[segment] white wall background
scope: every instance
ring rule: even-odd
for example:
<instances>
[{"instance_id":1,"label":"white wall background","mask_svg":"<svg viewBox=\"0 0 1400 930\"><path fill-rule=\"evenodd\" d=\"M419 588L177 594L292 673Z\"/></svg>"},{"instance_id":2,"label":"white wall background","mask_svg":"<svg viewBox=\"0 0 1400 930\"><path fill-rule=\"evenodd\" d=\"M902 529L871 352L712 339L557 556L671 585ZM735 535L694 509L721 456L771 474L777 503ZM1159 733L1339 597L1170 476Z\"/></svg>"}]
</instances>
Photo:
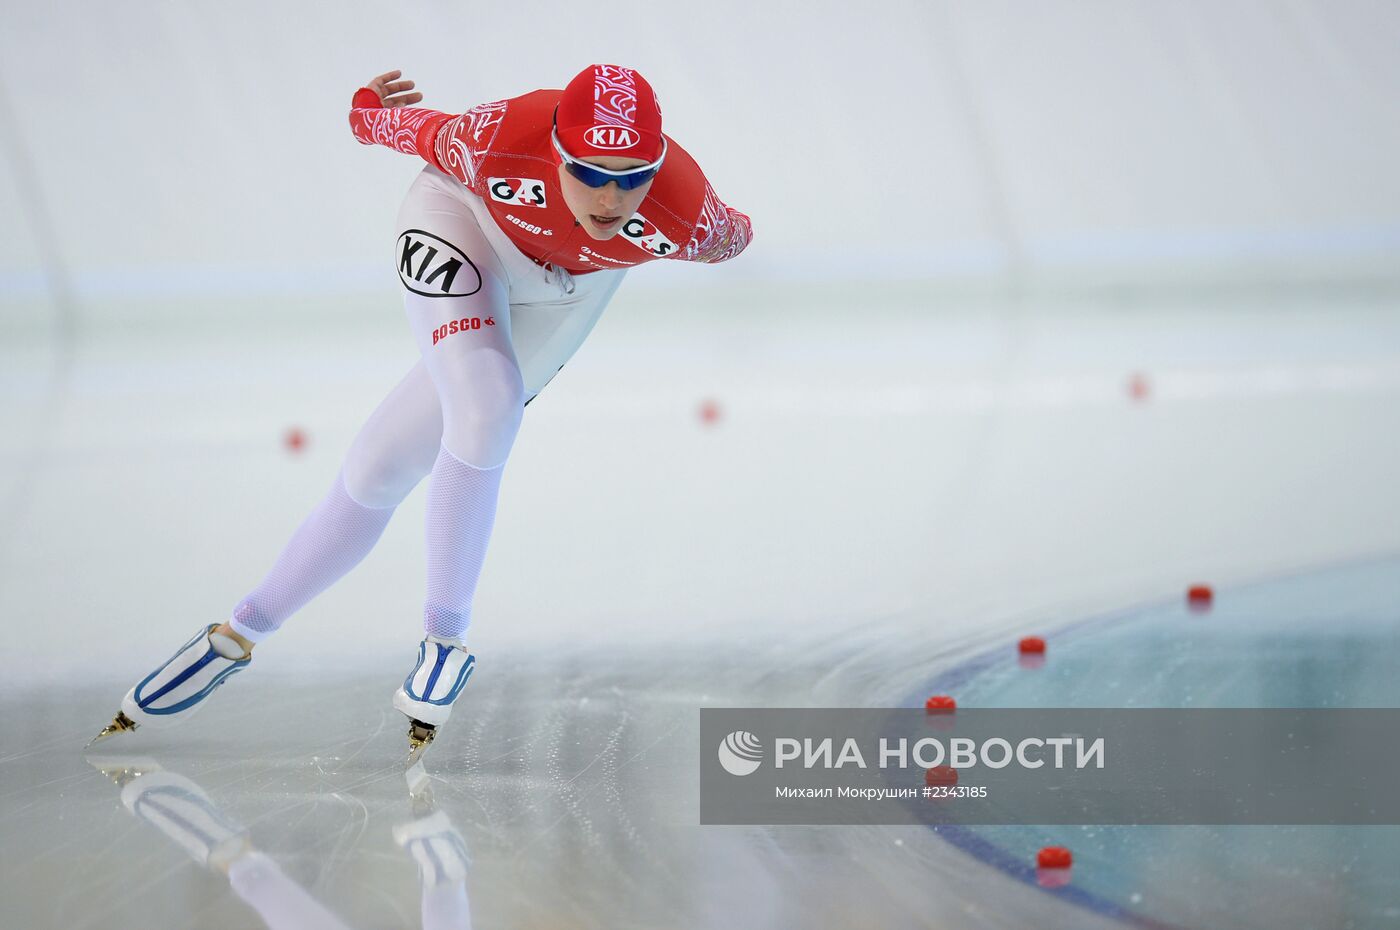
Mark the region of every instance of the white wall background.
<instances>
[{"instance_id":1,"label":"white wall background","mask_svg":"<svg viewBox=\"0 0 1400 930\"><path fill-rule=\"evenodd\" d=\"M671 132L697 156L723 197L753 215L758 239L743 261L723 269L642 269L645 286L720 286L756 278L969 281L1033 288L1064 280L1117 285L1208 280L1390 279L1400 266L1400 125L1394 109L1400 82L1400 7L1388 0L1178 2L887 2L878 4L738 2L591 9L552 3L285 4L259 0L228 4L5 3L0 38L0 309L6 322L43 321L65 299L76 318L120 318L157 299L327 295L394 296L387 250L397 203L417 167L410 158L355 145L344 120L352 91L376 72L398 67L420 82L428 106L450 111L564 81L595 59L636 65L659 88Z\"/></svg>"}]
</instances>

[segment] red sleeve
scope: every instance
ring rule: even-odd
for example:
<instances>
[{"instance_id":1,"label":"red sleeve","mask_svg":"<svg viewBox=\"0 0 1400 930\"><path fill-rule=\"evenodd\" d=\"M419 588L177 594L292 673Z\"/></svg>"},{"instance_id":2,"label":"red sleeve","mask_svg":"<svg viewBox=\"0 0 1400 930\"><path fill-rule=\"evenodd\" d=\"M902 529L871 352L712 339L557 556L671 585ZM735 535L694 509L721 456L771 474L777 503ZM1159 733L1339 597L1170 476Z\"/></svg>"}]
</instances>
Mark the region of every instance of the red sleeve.
<instances>
[{"instance_id":1,"label":"red sleeve","mask_svg":"<svg viewBox=\"0 0 1400 930\"><path fill-rule=\"evenodd\" d=\"M383 108L375 91L362 87L355 93L349 118L352 131L356 139L363 144L380 144L406 154L416 154L441 170L435 154L435 140L441 127L453 119L452 115L428 109L405 107Z\"/></svg>"},{"instance_id":2,"label":"red sleeve","mask_svg":"<svg viewBox=\"0 0 1400 930\"><path fill-rule=\"evenodd\" d=\"M428 109L407 107L384 108L375 92L367 88L361 88L355 93L349 117L350 125L355 138L363 144L376 144L383 145L405 154L418 155L435 168L455 175L470 187L471 179L458 174L439 161L439 138L445 127L451 127L460 117Z\"/></svg>"},{"instance_id":3,"label":"red sleeve","mask_svg":"<svg viewBox=\"0 0 1400 930\"><path fill-rule=\"evenodd\" d=\"M706 181L700 215L696 221L693 234L689 242L675 254L681 260L709 263L723 262L740 254L752 240L752 224L748 216L724 204Z\"/></svg>"}]
</instances>

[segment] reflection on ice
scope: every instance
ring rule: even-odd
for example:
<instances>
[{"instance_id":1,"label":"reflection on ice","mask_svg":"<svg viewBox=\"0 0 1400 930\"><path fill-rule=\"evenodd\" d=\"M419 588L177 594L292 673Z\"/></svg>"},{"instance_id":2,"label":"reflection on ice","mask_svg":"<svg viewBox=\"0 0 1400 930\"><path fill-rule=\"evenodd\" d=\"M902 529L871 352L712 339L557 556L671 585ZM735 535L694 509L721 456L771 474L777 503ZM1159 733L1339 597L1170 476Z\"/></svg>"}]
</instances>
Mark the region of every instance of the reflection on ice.
<instances>
[{"instance_id":1,"label":"reflection on ice","mask_svg":"<svg viewBox=\"0 0 1400 930\"><path fill-rule=\"evenodd\" d=\"M164 767L151 756L88 755L88 762L119 785L121 804L209 871L225 875L233 892L256 911L270 930L349 930L350 925L284 872L275 859L256 848L250 832L219 807L196 781ZM420 790L410 794L411 814L393 827L393 840L417 863L422 889L422 926L427 930L468 930L472 926L465 878L470 864L465 843L448 816L434 805L430 788L422 778L409 779Z\"/></svg>"}]
</instances>

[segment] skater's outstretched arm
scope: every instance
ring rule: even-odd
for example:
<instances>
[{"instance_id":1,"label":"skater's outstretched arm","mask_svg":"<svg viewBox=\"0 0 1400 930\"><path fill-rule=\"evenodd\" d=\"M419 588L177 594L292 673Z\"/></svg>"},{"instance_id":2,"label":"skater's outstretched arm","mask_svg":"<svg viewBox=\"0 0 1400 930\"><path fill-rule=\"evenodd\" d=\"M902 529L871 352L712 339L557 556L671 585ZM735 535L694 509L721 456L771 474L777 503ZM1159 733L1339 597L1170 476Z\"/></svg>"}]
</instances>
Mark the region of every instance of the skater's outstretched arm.
<instances>
[{"instance_id":1,"label":"skater's outstretched arm","mask_svg":"<svg viewBox=\"0 0 1400 930\"><path fill-rule=\"evenodd\" d=\"M504 101L484 104L457 115L408 105L422 100L422 94L414 91L414 82L400 79L402 72L392 71L378 76L354 94L349 118L353 134L363 144L379 144L409 155L416 154L437 169L455 177L475 193L482 194L477 173L507 107Z\"/></svg>"}]
</instances>

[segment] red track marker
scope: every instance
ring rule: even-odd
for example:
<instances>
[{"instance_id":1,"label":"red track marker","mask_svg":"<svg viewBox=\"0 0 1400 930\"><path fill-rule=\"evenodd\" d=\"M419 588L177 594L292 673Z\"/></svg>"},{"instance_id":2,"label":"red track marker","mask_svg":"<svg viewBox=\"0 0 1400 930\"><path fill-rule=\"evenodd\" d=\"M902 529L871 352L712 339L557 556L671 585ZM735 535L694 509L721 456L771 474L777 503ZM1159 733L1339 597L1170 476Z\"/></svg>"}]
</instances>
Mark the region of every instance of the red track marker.
<instances>
[{"instance_id":1,"label":"red track marker","mask_svg":"<svg viewBox=\"0 0 1400 930\"><path fill-rule=\"evenodd\" d=\"M1146 375L1140 372L1135 372L1129 378L1127 384L1127 391L1131 399L1140 402L1147 400L1151 392L1151 384Z\"/></svg>"},{"instance_id":2,"label":"red track marker","mask_svg":"<svg viewBox=\"0 0 1400 930\"><path fill-rule=\"evenodd\" d=\"M956 769L947 765L939 765L929 768L926 772L926 785L931 786L952 786L958 783L958 773Z\"/></svg>"},{"instance_id":3,"label":"red track marker","mask_svg":"<svg viewBox=\"0 0 1400 930\"><path fill-rule=\"evenodd\" d=\"M952 714L956 709L956 703L955 699L947 695L935 695L928 698L926 702L926 712L936 714Z\"/></svg>"}]
</instances>

